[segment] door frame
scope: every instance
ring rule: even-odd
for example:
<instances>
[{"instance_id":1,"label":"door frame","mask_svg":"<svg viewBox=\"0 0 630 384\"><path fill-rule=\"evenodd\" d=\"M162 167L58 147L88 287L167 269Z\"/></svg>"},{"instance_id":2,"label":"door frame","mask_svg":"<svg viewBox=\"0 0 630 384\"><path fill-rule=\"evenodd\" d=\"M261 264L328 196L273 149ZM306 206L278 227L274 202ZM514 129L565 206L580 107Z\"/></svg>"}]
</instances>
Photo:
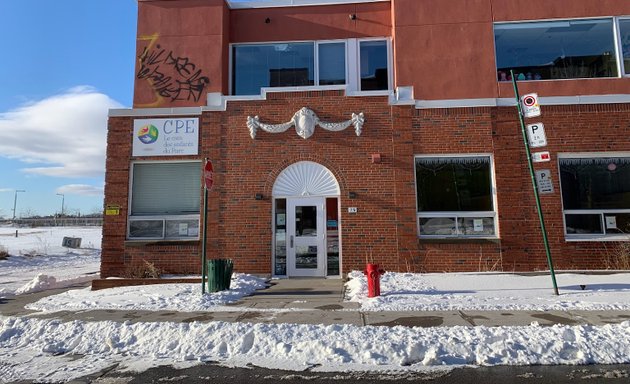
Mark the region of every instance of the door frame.
<instances>
[{"instance_id":1,"label":"door frame","mask_svg":"<svg viewBox=\"0 0 630 384\"><path fill-rule=\"evenodd\" d=\"M287 277L325 277L327 272L326 225L326 198L319 196L315 197L309 196L310 197L287 198L286 227L287 244L286 255ZM317 269L300 269L296 267L296 255L295 251L299 241L296 235L296 209L299 206L315 206L317 209L316 223L317 231L315 238L311 237L300 237L303 242L310 240L317 246Z\"/></svg>"}]
</instances>

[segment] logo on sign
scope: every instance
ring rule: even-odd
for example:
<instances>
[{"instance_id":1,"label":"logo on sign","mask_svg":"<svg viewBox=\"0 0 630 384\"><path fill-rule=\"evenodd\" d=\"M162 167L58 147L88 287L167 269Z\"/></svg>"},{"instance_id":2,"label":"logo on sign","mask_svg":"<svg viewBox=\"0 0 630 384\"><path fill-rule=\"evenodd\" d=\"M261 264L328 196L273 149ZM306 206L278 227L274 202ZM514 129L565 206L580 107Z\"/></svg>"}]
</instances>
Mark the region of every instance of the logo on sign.
<instances>
[{"instance_id":1,"label":"logo on sign","mask_svg":"<svg viewBox=\"0 0 630 384\"><path fill-rule=\"evenodd\" d=\"M551 160L549 152L536 152L532 154L532 160L537 163L540 162L546 162Z\"/></svg>"},{"instance_id":2,"label":"logo on sign","mask_svg":"<svg viewBox=\"0 0 630 384\"><path fill-rule=\"evenodd\" d=\"M154 125L148 124L149 125L142 126L139 130L137 134L138 139L144 144L151 144L157 141L159 134L158 129Z\"/></svg>"},{"instance_id":3,"label":"logo on sign","mask_svg":"<svg viewBox=\"0 0 630 384\"><path fill-rule=\"evenodd\" d=\"M541 112L540 107L538 101L538 96L535 92L530 94L527 94L521 97L521 103L524 117L528 118L540 116Z\"/></svg>"},{"instance_id":4,"label":"logo on sign","mask_svg":"<svg viewBox=\"0 0 630 384\"><path fill-rule=\"evenodd\" d=\"M527 134L529 141L530 147L535 148L539 147L543 147L547 145L547 140L545 132L543 123L536 123L527 125Z\"/></svg>"}]
</instances>

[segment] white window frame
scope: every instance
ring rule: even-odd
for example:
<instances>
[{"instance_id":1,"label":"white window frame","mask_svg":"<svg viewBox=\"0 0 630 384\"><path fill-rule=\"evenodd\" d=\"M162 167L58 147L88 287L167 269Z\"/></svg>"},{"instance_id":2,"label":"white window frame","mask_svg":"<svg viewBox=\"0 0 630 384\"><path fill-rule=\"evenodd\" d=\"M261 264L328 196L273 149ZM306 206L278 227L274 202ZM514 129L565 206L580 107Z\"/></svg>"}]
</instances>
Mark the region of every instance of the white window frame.
<instances>
[{"instance_id":1,"label":"white window frame","mask_svg":"<svg viewBox=\"0 0 630 384\"><path fill-rule=\"evenodd\" d=\"M579 80L602 79L608 79L623 78L624 76L621 51L619 19L625 19L629 17L604 16L596 16L592 17L559 18L549 19L535 19L493 22L493 37L494 35L494 30L496 25L515 24L521 24L547 22L577 21L588 20L599 20L608 19L612 20L613 29L612 31L613 35L618 75L614 77L599 77L579 78L557 79L525 80L521 81L541 81L545 82L554 81L570 81ZM494 56L494 64L495 71L498 71L496 48L496 43L493 38ZM624 77L630 77L630 75L628 75Z\"/></svg>"},{"instance_id":2,"label":"white window frame","mask_svg":"<svg viewBox=\"0 0 630 384\"><path fill-rule=\"evenodd\" d=\"M201 228L200 218L203 207L200 207L200 214L178 215L155 215L145 216L147 215L135 216L132 215L133 186L135 165L138 164L193 163L198 163L201 170L202 164L199 160L176 160L174 161L132 161L130 164L130 173L128 195L128 208L126 236L127 241L145 241L149 240L166 241L198 241ZM192 236L180 237L165 237L166 233L166 221L183 221L185 220L197 220L200 229L196 237ZM130 230L132 221L162 221L162 233L161 237L131 237Z\"/></svg>"},{"instance_id":3,"label":"white window frame","mask_svg":"<svg viewBox=\"0 0 630 384\"><path fill-rule=\"evenodd\" d=\"M456 154L431 154L415 155L413 159L414 179L414 185L416 197L415 207L416 213L417 236L421 239L499 239L499 231L497 207L496 176L495 177L494 156L490 153L458 153ZM493 211L418 211L418 195L417 184L416 159L425 158L464 158L466 157L485 157L489 158L491 181L491 188ZM458 230L458 219L467 217L484 218L493 218L494 235L481 235L457 234ZM456 234L452 235L425 235L421 233L419 219L426 218L455 218L455 224Z\"/></svg>"},{"instance_id":4,"label":"white window frame","mask_svg":"<svg viewBox=\"0 0 630 384\"><path fill-rule=\"evenodd\" d=\"M615 38L616 48L618 60L618 67L620 77L626 77L626 78L630 77L630 68L626 68L624 63L623 52L621 42L621 32L620 21L624 20L625 21L630 21L630 16L623 16L621 17L615 17L614 27L615 29ZM626 69L627 69L628 73L626 73Z\"/></svg>"},{"instance_id":5,"label":"white window frame","mask_svg":"<svg viewBox=\"0 0 630 384\"><path fill-rule=\"evenodd\" d=\"M393 58L391 42L391 38L375 37L368 38L355 39L356 45L355 49L356 58L356 62L352 68L354 68L353 74L356 76L356 85L353 89L362 94L369 94L374 95L389 94L389 92L392 88L393 80ZM361 72L360 68L361 62L360 51L360 46L362 42L369 42L371 41L385 41L386 45L387 57L388 85L386 90L379 90L365 91L361 90Z\"/></svg>"},{"instance_id":6,"label":"white window frame","mask_svg":"<svg viewBox=\"0 0 630 384\"><path fill-rule=\"evenodd\" d=\"M573 209L565 210L562 191L562 178L559 176L560 191L562 215L565 239L566 242L585 241L630 241L630 234L605 234L605 215L608 213L630 213L630 209ZM599 234L571 234L567 233L566 215L570 214L595 214L600 215L600 222L602 226L603 233ZM580 152L576 153L559 153L557 157L558 176L561 175L560 161L563 159L572 159L583 158L588 159L618 157L626 157L630 158L630 152Z\"/></svg>"},{"instance_id":7,"label":"white window frame","mask_svg":"<svg viewBox=\"0 0 630 384\"><path fill-rule=\"evenodd\" d=\"M393 87L393 62L392 43L390 37L371 37L358 39L356 38L324 40L306 40L274 41L235 43L230 44L229 53L229 87L230 97L242 99L255 97L266 92L276 92L302 90L318 90L345 89L350 96L378 96L389 95ZM234 95L234 86L233 82L234 70L234 47L250 45L282 44L285 43L313 43L314 49L314 86L278 87L262 87L259 95ZM359 47L360 43L366 41L385 41L387 49L388 90L360 91L360 51ZM337 85L319 85L319 45L345 42L345 67L346 83Z\"/></svg>"},{"instance_id":8,"label":"white window frame","mask_svg":"<svg viewBox=\"0 0 630 384\"><path fill-rule=\"evenodd\" d=\"M346 86L348 83L349 72L348 67L348 54L347 56L348 48L348 44L347 40L319 40L314 42L314 49L315 51L314 56L315 64L314 68L315 74L314 79L315 87L327 87L320 85L319 51L319 46L329 44L342 43L344 44L345 60L345 66L344 70L345 78L345 84L339 84L336 86Z\"/></svg>"}]
</instances>

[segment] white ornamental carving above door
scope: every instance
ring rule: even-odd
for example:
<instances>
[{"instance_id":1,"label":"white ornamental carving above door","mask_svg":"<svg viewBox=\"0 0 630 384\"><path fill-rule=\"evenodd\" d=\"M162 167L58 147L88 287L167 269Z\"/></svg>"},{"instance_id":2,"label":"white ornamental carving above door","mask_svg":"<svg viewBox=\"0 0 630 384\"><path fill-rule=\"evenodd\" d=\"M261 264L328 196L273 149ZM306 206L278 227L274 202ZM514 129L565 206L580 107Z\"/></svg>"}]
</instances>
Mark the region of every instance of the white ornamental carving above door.
<instances>
[{"instance_id":1,"label":"white ornamental carving above door","mask_svg":"<svg viewBox=\"0 0 630 384\"><path fill-rule=\"evenodd\" d=\"M252 139L256 138L257 129L261 129L266 132L273 133L278 133L285 132L294 125L297 133L302 138L307 139L312 136L315 130L315 126L319 125L322 128L331 131L341 131L353 125L357 136L361 135L363 125L365 120L363 112L356 114L353 113L351 119L343 122L333 123L321 121L314 111L305 106L295 113L290 121L280 124L270 124L262 123L258 116L247 116L247 123Z\"/></svg>"}]
</instances>

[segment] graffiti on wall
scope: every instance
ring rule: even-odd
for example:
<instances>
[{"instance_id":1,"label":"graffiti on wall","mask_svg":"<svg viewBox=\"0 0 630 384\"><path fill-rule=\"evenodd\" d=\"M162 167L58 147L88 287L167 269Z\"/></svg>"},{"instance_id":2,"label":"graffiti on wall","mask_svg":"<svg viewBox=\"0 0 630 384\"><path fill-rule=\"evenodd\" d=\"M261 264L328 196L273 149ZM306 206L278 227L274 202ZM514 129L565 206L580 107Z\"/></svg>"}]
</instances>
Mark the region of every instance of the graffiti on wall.
<instances>
[{"instance_id":1,"label":"graffiti on wall","mask_svg":"<svg viewBox=\"0 0 630 384\"><path fill-rule=\"evenodd\" d=\"M138 41L148 41L149 43L138 57L139 61L139 69L136 75L137 79L148 81L156 96L156 101L150 104L140 106L145 107L160 106L166 99L173 101L181 100L186 101L197 101L201 98L204 89L209 83L209 78L202 75L202 72L189 58L177 55L174 51L164 48L157 44L158 34L147 36L139 36Z\"/></svg>"}]
</instances>

